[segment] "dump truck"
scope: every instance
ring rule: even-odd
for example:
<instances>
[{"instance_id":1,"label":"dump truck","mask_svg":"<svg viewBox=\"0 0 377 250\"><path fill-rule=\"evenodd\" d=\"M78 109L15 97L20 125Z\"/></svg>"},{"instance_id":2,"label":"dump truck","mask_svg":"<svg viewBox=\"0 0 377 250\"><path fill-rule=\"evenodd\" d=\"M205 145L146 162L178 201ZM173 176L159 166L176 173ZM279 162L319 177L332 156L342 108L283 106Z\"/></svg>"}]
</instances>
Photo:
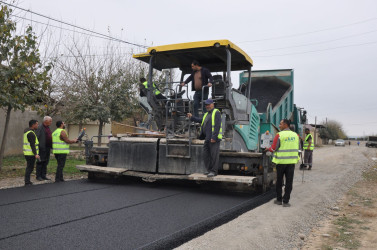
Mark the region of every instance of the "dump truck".
<instances>
[{"instance_id":1,"label":"dump truck","mask_svg":"<svg viewBox=\"0 0 377 250\"><path fill-rule=\"evenodd\" d=\"M144 53L132 55L135 59L149 64L147 101L149 107L146 111L158 131L136 136L115 136L111 138L107 148L93 146L93 141L86 141L86 165L77 166L79 170L89 172L89 177L93 178L98 174L109 174L139 177L146 181L169 179L188 180L206 182L242 183L267 190L273 185L276 179L276 172L271 161L271 155L265 153L264 149L270 145L274 136L279 130L278 126L281 119L285 118L290 119L295 126L295 131L302 135L303 123L303 110L294 105L294 78L292 69L276 70L252 71L253 61L243 50L228 40L213 40L151 47ZM203 160L203 141L197 139L200 124L192 123L187 117L187 113L192 113L193 104L188 85L184 96L180 84L192 72L191 63L195 59L212 72L214 82L211 88L210 96L221 113L223 138L220 144L220 154L219 175L209 178L204 174L206 170ZM153 93L153 72L176 68L180 73L180 81L157 83L155 85L164 86L162 93L169 93L166 100L158 100ZM233 75L239 75L239 87L234 87L232 79Z\"/></svg>"},{"instance_id":2,"label":"dump truck","mask_svg":"<svg viewBox=\"0 0 377 250\"><path fill-rule=\"evenodd\" d=\"M377 136L368 136L366 144L366 147L377 147Z\"/></svg>"}]
</instances>

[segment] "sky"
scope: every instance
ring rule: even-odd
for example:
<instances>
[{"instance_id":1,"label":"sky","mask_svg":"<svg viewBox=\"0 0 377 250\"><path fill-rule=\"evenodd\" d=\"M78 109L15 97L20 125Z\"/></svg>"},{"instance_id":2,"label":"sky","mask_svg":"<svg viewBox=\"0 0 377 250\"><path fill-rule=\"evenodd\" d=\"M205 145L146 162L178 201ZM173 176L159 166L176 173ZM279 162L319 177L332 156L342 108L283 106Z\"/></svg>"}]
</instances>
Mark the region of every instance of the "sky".
<instances>
[{"instance_id":1,"label":"sky","mask_svg":"<svg viewBox=\"0 0 377 250\"><path fill-rule=\"evenodd\" d=\"M307 110L309 123L323 123L326 119L339 121L348 136L362 136L377 134L377 0L321 0L313 1L291 0L271 0L261 1L249 0L217 1L201 0L182 1L176 0L143 1L117 0L100 1L96 0L18 0L18 6L38 13L105 34L109 32L113 36L129 42L154 46L186 42L221 39L228 39L245 51L254 61L253 70L286 69L294 69L294 102ZM29 14L28 17L43 22L48 21L44 18Z\"/></svg>"}]
</instances>

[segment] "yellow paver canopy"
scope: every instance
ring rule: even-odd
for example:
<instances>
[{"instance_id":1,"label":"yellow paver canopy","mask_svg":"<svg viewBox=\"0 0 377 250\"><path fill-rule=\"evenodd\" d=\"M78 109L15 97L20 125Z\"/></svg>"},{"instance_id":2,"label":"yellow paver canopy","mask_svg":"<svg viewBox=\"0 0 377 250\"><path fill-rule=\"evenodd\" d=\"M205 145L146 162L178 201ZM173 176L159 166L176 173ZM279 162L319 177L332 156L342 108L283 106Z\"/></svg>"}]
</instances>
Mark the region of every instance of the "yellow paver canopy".
<instances>
[{"instance_id":1,"label":"yellow paver canopy","mask_svg":"<svg viewBox=\"0 0 377 250\"><path fill-rule=\"evenodd\" d=\"M227 62L226 48L228 48L231 54L231 69L232 71L249 69L253 64L252 59L240 48L228 40L211 40L209 41L204 41L185 43L157 46L148 48L147 52L133 55L134 58L149 63L151 55L155 55L155 59L153 63L153 68L159 70L170 68L179 68L184 72L191 72L191 62L194 60L200 61L201 65L207 68L212 72L221 72L227 70L226 62Z\"/></svg>"}]
</instances>

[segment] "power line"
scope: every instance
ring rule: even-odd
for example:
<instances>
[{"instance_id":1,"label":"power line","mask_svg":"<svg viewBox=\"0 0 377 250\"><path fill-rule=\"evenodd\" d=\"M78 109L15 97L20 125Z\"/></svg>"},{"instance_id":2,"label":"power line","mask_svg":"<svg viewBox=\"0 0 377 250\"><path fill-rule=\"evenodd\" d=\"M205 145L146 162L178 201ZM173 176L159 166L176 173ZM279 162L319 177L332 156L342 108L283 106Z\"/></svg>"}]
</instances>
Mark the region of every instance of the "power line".
<instances>
[{"instance_id":1,"label":"power line","mask_svg":"<svg viewBox=\"0 0 377 250\"><path fill-rule=\"evenodd\" d=\"M260 55L256 55L252 57L276 57L281 56L294 55L303 54L319 52L331 50L343 48L359 46L368 45L377 43L377 41L374 41L372 42L357 44L348 45L335 47L325 49L313 50L301 52L291 53L275 55L264 55L266 56Z\"/></svg>"},{"instance_id":2,"label":"power line","mask_svg":"<svg viewBox=\"0 0 377 250\"><path fill-rule=\"evenodd\" d=\"M270 40L274 40L287 38L301 36L309 34L318 33L320 32L332 30L339 29L347 27L352 26L359 24L373 21L377 20L377 18L372 18L349 24L338 26L327 28L322 29L308 32L282 36L277 37L273 37L262 39L238 42L241 43L247 43L265 41Z\"/></svg>"},{"instance_id":3,"label":"power line","mask_svg":"<svg viewBox=\"0 0 377 250\"><path fill-rule=\"evenodd\" d=\"M367 125L372 125L377 124L377 122L367 122L365 123L361 123L347 124L347 126L352 126Z\"/></svg>"},{"instance_id":4,"label":"power line","mask_svg":"<svg viewBox=\"0 0 377 250\"><path fill-rule=\"evenodd\" d=\"M360 36L372 33L377 32L377 30L373 30L371 31L365 32L352 35L342 37L335 39L318 42L311 43L300 45L284 47L276 48L261 50L254 51L254 53L261 52L277 50L284 49L294 48L301 47L309 46L314 45L327 43L335 41L337 41L349 38L354 37Z\"/></svg>"},{"instance_id":5,"label":"power line","mask_svg":"<svg viewBox=\"0 0 377 250\"><path fill-rule=\"evenodd\" d=\"M87 32L88 32L105 37L106 37L113 40L128 44L133 45L138 47L147 48L147 46L142 45L129 42L116 38L94 31L71 24L67 22L58 20L47 16L42 14L37 13L23 8L10 4L3 1L0 1L0 3L2 3L12 7L15 8L37 15L50 20L64 24L75 28L83 30Z\"/></svg>"},{"instance_id":6,"label":"power line","mask_svg":"<svg viewBox=\"0 0 377 250\"><path fill-rule=\"evenodd\" d=\"M47 27L51 27L55 28L72 32L85 35L92 37L95 37L108 40L114 40L112 39L111 39L95 35L77 31L69 29L63 28L64 27L55 26L50 24L37 21L19 16L12 14L11 15L11 16L33 22L40 24L46 25ZM44 59L55 59L61 57L71 57L73 58L81 56L84 57L97 57L115 55L113 54L101 54L99 55L94 54L90 55L62 55L58 56L44 57ZM130 53L122 53L119 55L132 55L131 51Z\"/></svg>"},{"instance_id":7,"label":"power line","mask_svg":"<svg viewBox=\"0 0 377 250\"><path fill-rule=\"evenodd\" d=\"M44 59L55 59L63 57L69 58L84 57L99 57L112 56L117 54L94 54L80 55L67 55L61 54L63 55L57 56L44 57ZM117 55L119 55L119 56L126 55L130 55L134 54L130 52L128 53L121 53Z\"/></svg>"},{"instance_id":8,"label":"power line","mask_svg":"<svg viewBox=\"0 0 377 250\"><path fill-rule=\"evenodd\" d=\"M113 39L108 38L101 36L99 36L82 32L69 29L68 29L61 27L38 21L34 20L19 16L12 14L11 15L11 16L33 22L40 24L45 25L48 27L52 27L55 28L72 32L89 36L94 37L95 37L108 40L115 40Z\"/></svg>"}]
</instances>

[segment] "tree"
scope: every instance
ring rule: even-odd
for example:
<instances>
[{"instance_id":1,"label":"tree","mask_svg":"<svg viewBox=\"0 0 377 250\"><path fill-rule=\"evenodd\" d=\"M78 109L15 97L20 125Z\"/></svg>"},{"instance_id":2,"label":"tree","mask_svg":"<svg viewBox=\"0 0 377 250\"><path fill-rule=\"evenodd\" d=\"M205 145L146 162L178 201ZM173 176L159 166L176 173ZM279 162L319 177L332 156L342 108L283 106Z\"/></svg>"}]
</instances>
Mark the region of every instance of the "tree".
<instances>
[{"instance_id":1,"label":"tree","mask_svg":"<svg viewBox=\"0 0 377 250\"><path fill-rule=\"evenodd\" d=\"M6 119L4 129L3 139L1 143L0 154L0 169L1 169L9 123L11 111L16 110L24 111L26 107L30 107L38 110L39 102L43 96L43 91L45 91L49 83L49 78L48 73L52 65L44 65L41 61L37 42L37 38L34 33L31 26L27 26L22 35L17 33L17 28L16 23L10 17L12 10L5 5L1 5L0 18L0 82L1 86L0 91L0 106L6 111Z\"/></svg>"},{"instance_id":2,"label":"tree","mask_svg":"<svg viewBox=\"0 0 377 250\"><path fill-rule=\"evenodd\" d=\"M60 83L60 87L64 100L62 114L68 121L82 123L88 120L99 122L98 136L102 135L103 125L112 121L121 121L125 118L131 116L133 112L138 106L138 90L139 78L143 73L145 66L141 66L133 61L129 55L125 55L119 52L116 46L108 44L103 54L98 56L93 54L89 41L79 42L73 40L73 46L68 48L68 55L59 58L56 64L57 69L61 72L61 78L56 80ZM100 136L97 144L101 144Z\"/></svg>"},{"instance_id":3,"label":"tree","mask_svg":"<svg viewBox=\"0 0 377 250\"><path fill-rule=\"evenodd\" d=\"M341 124L339 122L334 120L330 120L329 122L328 120L326 127L320 130L320 137L323 138L331 139L333 140L341 138L345 138L347 137L343 129Z\"/></svg>"}]
</instances>

